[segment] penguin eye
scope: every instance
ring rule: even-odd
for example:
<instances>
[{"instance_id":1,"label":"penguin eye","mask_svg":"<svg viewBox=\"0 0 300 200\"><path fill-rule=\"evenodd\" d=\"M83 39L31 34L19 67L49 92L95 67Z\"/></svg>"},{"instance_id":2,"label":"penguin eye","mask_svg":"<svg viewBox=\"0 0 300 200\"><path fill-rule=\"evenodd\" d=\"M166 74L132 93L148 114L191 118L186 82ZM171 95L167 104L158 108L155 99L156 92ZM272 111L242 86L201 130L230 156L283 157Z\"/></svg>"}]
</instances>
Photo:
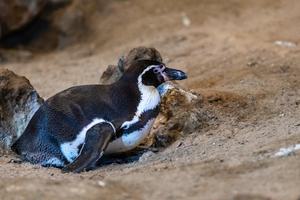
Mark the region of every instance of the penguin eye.
<instances>
[{"instance_id":1,"label":"penguin eye","mask_svg":"<svg viewBox=\"0 0 300 200\"><path fill-rule=\"evenodd\" d=\"M154 68L153 71L156 75L157 74L161 72L161 69L159 68Z\"/></svg>"},{"instance_id":2,"label":"penguin eye","mask_svg":"<svg viewBox=\"0 0 300 200\"><path fill-rule=\"evenodd\" d=\"M165 68L163 65L160 65L156 67L153 69L153 71L156 75L157 74L162 73Z\"/></svg>"}]
</instances>

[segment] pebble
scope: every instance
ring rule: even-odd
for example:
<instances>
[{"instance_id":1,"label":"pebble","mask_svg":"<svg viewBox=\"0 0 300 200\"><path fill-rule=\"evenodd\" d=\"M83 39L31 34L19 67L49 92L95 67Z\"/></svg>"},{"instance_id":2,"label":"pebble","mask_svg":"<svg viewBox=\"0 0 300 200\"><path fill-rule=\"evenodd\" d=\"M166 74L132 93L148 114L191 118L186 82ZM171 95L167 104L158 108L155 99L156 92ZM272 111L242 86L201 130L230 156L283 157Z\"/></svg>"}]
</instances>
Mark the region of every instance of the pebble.
<instances>
[{"instance_id":1,"label":"pebble","mask_svg":"<svg viewBox=\"0 0 300 200\"><path fill-rule=\"evenodd\" d=\"M189 27L191 25L191 21L186 14L187 13L182 13L181 17L182 21L182 24L187 27Z\"/></svg>"},{"instance_id":2,"label":"pebble","mask_svg":"<svg viewBox=\"0 0 300 200\"><path fill-rule=\"evenodd\" d=\"M274 44L282 47L293 48L297 46L295 43L287 41L283 41L277 40L279 41L275 41Z\"/></svg>"},{"instance_id":3,"label":"pebble","mask_svg":"<svg viewBox=\"0 0 300 200\"><path fill-rule=\"evenodd\" d=\"M106 185L106 183L105 182L100 180L100 181L97 182L97 184L101 187L105 187Z\"/></svg>"},{"instance_id":4,"label":"pebble","mask_svg":"<svg viewBox=\"0 0 300 200\"><path fill-rule=\"evenodd\" d=\"M148 151L146 152L139 158L139 162L143 162L146 161L151 157L155 155L156 154L151 151Z\"/></svg>"}]
</instances>

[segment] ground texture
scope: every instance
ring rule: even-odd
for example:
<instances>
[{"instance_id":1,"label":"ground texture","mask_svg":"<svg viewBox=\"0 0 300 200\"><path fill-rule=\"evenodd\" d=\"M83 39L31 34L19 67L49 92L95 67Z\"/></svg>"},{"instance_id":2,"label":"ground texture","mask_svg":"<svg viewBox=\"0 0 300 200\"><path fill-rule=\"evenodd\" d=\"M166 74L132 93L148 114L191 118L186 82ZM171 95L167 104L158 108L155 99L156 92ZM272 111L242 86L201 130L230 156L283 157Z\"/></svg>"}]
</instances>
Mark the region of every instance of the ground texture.
<instances>
[{"instance_id":1,"label":"ground texture","mask_svg":"<svg viewBox=\"0 0 300 200\"><path fill-rule=\"evenodd\" d=\"M24 163L20 164L8 162L14 157L7 155L0 156L0 199L168 199L242 199L292 199L296 200L300 198L300 151L296 151L286 156L274 156L279 149L300 143L300 11L300 2L296 0L260 0L244 1L230 0L226 1L216 0L158 1L116 0L102 5L97 12L92 12L86 19L89 25L88 33L76 43L60 50L42 53L32 49L32 59L3 63L0 67L7 68L27 77L42 97L47 98L59 91L74 85L96 83L108 64L115 64L118 58L132 48L138 46L152 46L158 49L169 66L175 66L187 72L190 78L179 84L198 93L204 97L204 107L212 112L212 121L191 134L185 134L174 143L165 149L153 154L147 153L131 162L122 164L114 163L105 165L96 170L79 174L62 174L59 169L41 167Z\"/></svg>"}]
</instances>

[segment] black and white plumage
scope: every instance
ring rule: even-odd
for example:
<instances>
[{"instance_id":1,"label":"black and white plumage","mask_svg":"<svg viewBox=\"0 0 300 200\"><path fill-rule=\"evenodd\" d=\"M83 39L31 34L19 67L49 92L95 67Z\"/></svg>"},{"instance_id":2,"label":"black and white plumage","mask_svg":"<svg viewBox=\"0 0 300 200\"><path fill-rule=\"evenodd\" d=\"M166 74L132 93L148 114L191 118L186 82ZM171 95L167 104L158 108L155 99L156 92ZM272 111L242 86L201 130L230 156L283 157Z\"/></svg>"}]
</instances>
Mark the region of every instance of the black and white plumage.
<instances>
[{"instance_id":1,"label":"black and white plumage","mask_svg":"<svg viewBox=\"0 0 300 200\"><path fill-rule=\"evenodd\" d=\"M159 111L160 97L157 88L160 84L168 80L179 80L187 78L185 73L179 70L168 68L162 63L148 60L142 60L131 63L131 65L120 80L110 85L85 85L72 87L57 94L47 100L38 110L34 115L28 125L23 134L11 148L25 160L35 164L40 164L44 166L51 166L60 167L67 171L79 172L85 170L93 168L99 158L105 153L116 153L128 151L136 147L148 134Z\"/></svg>"}]
</instances>

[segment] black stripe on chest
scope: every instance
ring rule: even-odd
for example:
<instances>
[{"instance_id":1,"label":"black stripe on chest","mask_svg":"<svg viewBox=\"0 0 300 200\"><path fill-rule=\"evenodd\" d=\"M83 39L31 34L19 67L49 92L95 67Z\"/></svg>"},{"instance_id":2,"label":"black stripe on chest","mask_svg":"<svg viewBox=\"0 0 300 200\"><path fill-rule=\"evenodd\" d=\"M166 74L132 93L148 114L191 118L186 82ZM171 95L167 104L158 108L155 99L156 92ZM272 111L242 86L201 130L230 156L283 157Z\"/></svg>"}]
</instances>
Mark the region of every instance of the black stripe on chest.
<instances>
[{"instance_id":1,"label":"black stripe on chest","mask_svg":"<svg viewBox=\"0 0 300 200\"><path fill-rule=\"evenodd\" d=\"M118 133L117 137L119 137L125 134L126 135L138 130L142 129L147 123L150 120L156 118L159 112L159 105L154 108L155 109L148 110L142 114L139 118L139 121L131 125L129 128L125 129L120 129L122 130Z\"/></svg>"}]
</instances>

